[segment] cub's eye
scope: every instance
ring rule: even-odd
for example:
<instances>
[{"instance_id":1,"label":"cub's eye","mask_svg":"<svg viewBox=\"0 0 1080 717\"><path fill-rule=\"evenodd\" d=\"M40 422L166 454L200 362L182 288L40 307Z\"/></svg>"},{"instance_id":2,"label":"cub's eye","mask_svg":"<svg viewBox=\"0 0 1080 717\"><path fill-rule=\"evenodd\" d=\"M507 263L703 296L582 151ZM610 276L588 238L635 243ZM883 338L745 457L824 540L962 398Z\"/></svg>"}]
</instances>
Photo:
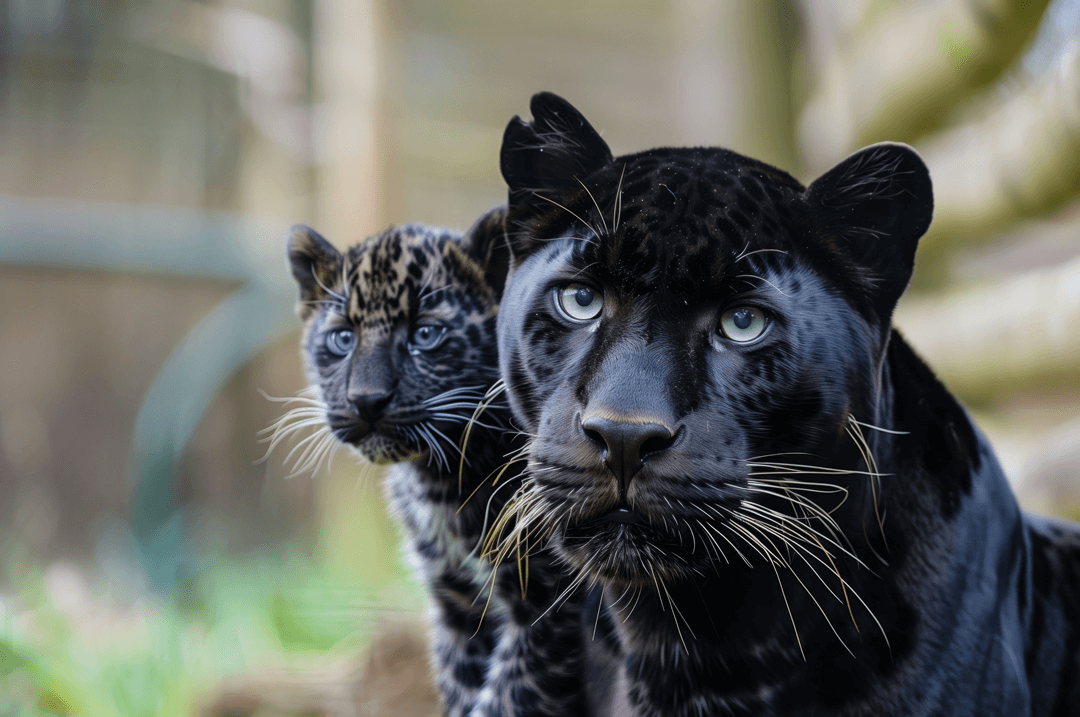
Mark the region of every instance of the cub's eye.
<instances>
[{"instance_id":1,"label":"cub's eye","mask_svg":"<svg viewBox=\"0 0 1080 717\"><path fill-rule=\"evenodd\" d=\"M447 332L447 328L443 327L426 325L416 328L409 340L411 348L423 351L428 351L433 349L440 345Z\"/></svg>"},{"instance_id":2,"label":"cub's eye","mask_svg":"<svg viewBox=\"0 0 1080 717\"><path fill-rule=\"evenodd\" d=\"M351 330L344 329L332 331L326 335L325 342L326 348L333 354L340 357L346 356L351 352L355 345L356 340L355 333Z\"/></svg>"},{"instance_id":3,"label":"cub's eye","mask_svg":"<svg viewBox=\"0 0 1080 717\"><path fill-rule=\"evenodd\" d=\"M585 285L577 283L573 283L556 289L556 303L561 312L569 318L576 321L589 321L599 316L603 307L603 298L602 294Z\"/></svg>"},{"instance_id":4,"label":"cub's eye","mask_svg":"<svg viewBox=\"0 0 1080 717\"><path fill-rule=\"evenodd\" d=\"M762 335L768 324L765 314L757 308L742 306L727 311L722 314L720 322L721 333L727 338L733 341L743 343L753 341Z\"/></svg>"}]
</instances>

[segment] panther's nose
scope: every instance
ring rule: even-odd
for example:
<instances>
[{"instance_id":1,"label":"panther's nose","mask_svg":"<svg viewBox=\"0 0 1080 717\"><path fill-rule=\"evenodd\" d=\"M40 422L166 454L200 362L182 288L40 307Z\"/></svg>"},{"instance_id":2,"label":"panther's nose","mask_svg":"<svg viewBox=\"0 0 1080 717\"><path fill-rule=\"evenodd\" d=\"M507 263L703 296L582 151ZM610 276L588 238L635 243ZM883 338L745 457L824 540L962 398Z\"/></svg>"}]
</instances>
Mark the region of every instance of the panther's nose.
<instances>
[{"instance_id":1,"label":"panther's nose","mask_svg":"<svg viewBox=\"0 0 1080 717\"><path fill-rule=\"evenodd\" d=\"M626 489L634 476L638 473L647 457L667 449L673 445L677 436L677 432L660 423L619 421L593 415L582 419L581 425L586 436L603 451L603 460L618 480L621 496L625 497Z\"/></svg>"},{"instance_id":2,"label":"panther's nose","mask_svg":"<svg viewBox=\"0 0 1080 717\"><path fill-rule=\"evenodd\" d=\"M348 398L361 418L369 422L374 422L382 413L393 397L393 391L385 392L373 391L375 392L350 392Z\"/></svg>"}]
</instances>

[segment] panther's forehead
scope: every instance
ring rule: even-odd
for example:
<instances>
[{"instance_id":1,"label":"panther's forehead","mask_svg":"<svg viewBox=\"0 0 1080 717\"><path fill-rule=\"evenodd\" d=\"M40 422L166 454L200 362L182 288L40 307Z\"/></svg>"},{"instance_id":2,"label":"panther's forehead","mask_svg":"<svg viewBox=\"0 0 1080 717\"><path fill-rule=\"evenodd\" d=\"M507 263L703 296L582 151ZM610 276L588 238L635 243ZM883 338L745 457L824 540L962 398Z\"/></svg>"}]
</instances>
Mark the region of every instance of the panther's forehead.
<instances>
[{"instance_id":1,"label":"panther's forehead","mask_svg":"<svg viewBox=\"0 0 1080 717\"><path fill-rule=\"evenodd\" d=\"M415 225L405 225L371 237L348 250L345 259L343 275L346 317L368 337L389 333L395 326L409 323L418 307L418 298L425 289L444 286L452 282L447 266L442 260L442 247L448 239L446 233Z\"/></svg>"},{"instance_id":2,"label":"panther's forehead","mask_svg":"<svg viewBox=\"0 0 1080 717\"><path fill-rule=\"evenodd\" d=\"M742 257L753 251L785 252L792 249L792 238L797 235L797 206L803 187L788 174L732 153L714 150L665 150L647 152L616 159L613 165L589 179L590 196L576 200L577 207L592 208L594 235L582 248L584 263L593 265L604 281L621 284L632 292L666 291L686 295L708 293L718 279ZM610 215L599 213L604 201L611 209Z\"/></svg>"}]
</instances>

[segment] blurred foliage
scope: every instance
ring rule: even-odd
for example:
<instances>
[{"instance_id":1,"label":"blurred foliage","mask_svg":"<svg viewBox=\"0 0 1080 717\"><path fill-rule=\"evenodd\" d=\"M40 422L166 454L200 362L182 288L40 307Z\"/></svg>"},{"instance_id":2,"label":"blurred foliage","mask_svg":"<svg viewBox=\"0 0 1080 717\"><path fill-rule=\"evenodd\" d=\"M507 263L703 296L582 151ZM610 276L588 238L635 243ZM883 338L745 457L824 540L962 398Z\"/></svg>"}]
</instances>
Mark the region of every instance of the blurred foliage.
<instances>
[{"instance_id":1,"label":"blurred foliage","mask_svg":"<svg viewBox=\"0 0 1080 717\"><path fill-rule=\"evenodd\" d=\"M98 717L147 717L191 714L213 697L213 686L227 676L253 669L286 666L303 671L335 659L346 661L365 650L374 624L389 611L417 619L423 601L415 585L400 571L386 572L386 559L360 560L362 573L372 577L366 582L345 579L295 550L229 558L217 554L185 586L170 597L148 594L135 598L94 591L71 565L54 565L47 569L14 560L5 569L17 596L0 598L0 715L80 715Z\"/></svg>"}]
</instances>

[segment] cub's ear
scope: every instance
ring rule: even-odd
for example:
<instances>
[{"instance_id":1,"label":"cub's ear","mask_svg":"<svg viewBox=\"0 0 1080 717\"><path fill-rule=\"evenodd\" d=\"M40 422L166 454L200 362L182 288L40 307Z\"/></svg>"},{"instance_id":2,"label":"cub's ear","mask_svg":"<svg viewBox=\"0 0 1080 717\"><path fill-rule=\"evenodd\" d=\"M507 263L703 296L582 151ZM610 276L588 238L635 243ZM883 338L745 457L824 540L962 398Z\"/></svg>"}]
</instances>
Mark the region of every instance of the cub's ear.
<instances>
[{"instance_id":1,"label":"cub's ear","mask_svg":"<svg viewBox=\"0 0 1080 717\"><path fill-rule=\"evenodd\" d=\"M344 257L331 244L315 231L307 226L295 225L290 231L286 247L292 274L300 286L300 301L297 306L297 314L302 319L306 319L315 309L314 303L329 298L335 287L340 283Z\"/></svg>"},{"instance_id":2,"label":"cub's ear","mask_svg":"<svg viewBox=\"0 0 1080 717\"><path fill-rule=\"evenodd\" d=\"M900 143L879 143L859 150L842 161L810 185L805 193L818 237L850 262L880 318L887 324L894 307L910 280L918 241L930 225L933 212L933 196L931 180L926 166L914 149Z\"/></svg>"},{"instance_id":3,"label":"cub's ear","mask_svg":"<svg viewBox=\"0 0 1080 717\"><path fill-rule=\"evenodd\" d=\"M451 238L443 244L443 257L455 268L458 279L467 283L476 294L488 295L496 301L500 301L507 277L510 256L505 235L506 207L498 207L483 215L463 236Z\"/></svg>"},{"instance_id":4,"label":"cub's ear","mask_svg":"<svg viewBox=\"0 0 1080 717\"><path fill-rule=\"evenodd\" d=\"M479 218L465 234L461 242L461 248L482 270L485 282L495 295L496 299L500 299L505 285L510 263L510 252L506 236L505 225L507 209L504 205L491 210Z\"/></svg>"},{"instance_id":5,"label":"cub's ear","mask_svg":"<svg viewBox=\"0 0 1080 717\"><path fill-rule=\"evenodd\" d=\"M527 200L533 192L565 187L574 183L574 177L582 178L611 162L613 158L610 149L597 132L575 108L559 96L548 92L541 92L532 97L530 107L533 117L532 123L515 116L505 130L500 155L501 172L508 185L511 203Z\"/></svg>"}]
</instances>

